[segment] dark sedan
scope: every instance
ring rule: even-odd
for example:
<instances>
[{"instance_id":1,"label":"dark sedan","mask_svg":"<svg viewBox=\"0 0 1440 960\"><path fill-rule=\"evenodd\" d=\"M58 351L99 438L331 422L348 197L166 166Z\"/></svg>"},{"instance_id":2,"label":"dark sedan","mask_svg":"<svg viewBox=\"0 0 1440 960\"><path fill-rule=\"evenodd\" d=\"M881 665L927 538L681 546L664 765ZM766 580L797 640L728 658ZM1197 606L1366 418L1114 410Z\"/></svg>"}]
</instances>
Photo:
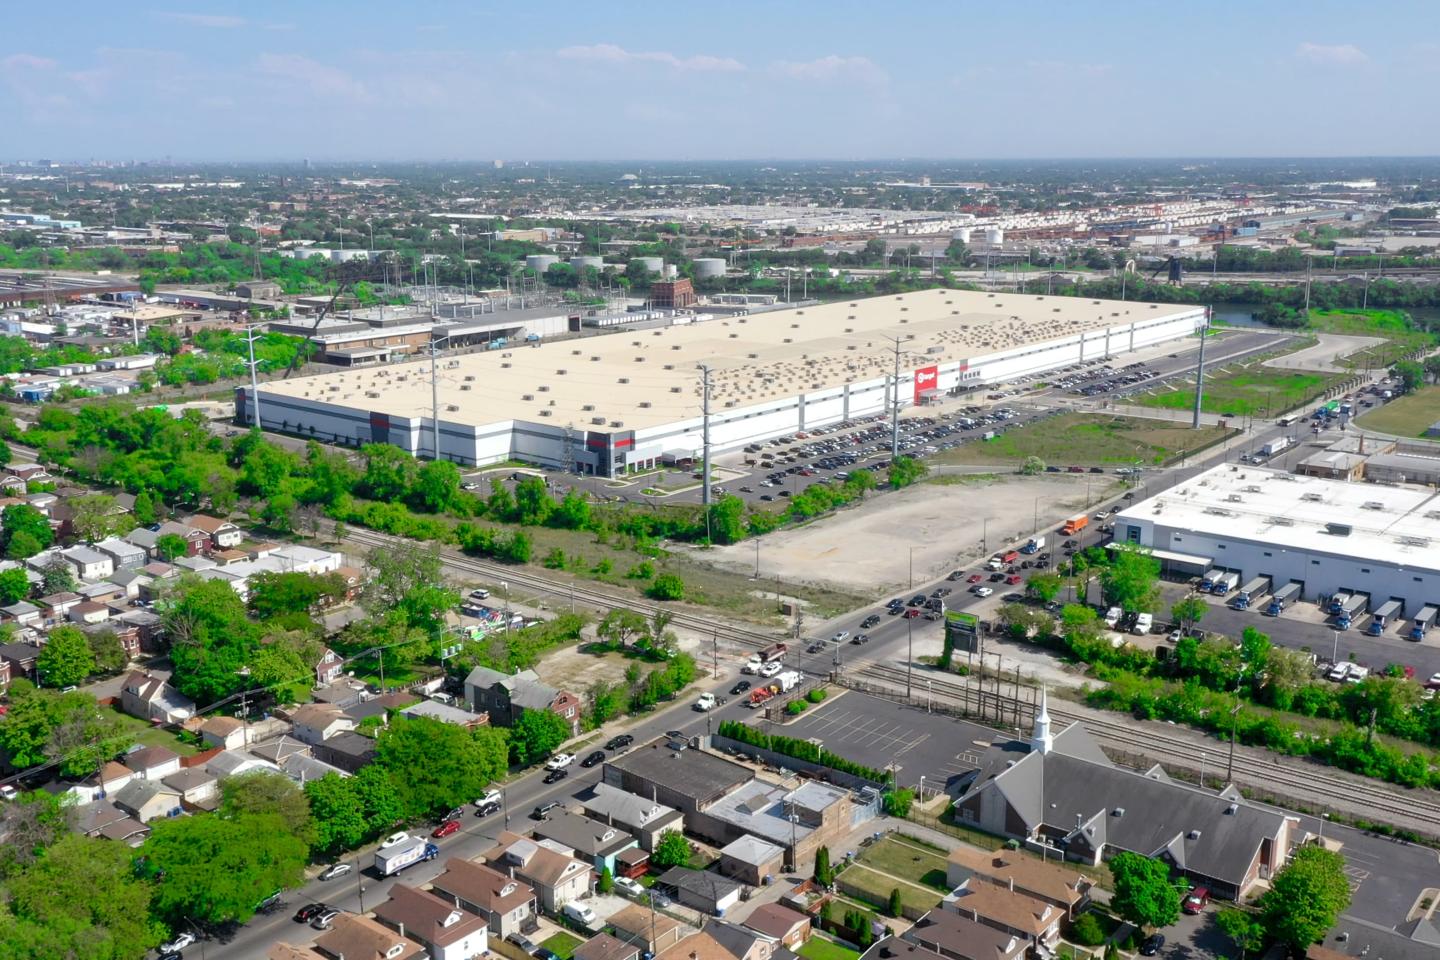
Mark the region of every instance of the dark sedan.
<instances>
[{"instance_id":1,"label":"dark sedan","mask_svg":"<svg viewBox=\"0 0 1440 960\"><path fill-rule=\"evenodd\" d=\"M605 760L605 753L601 750L596 750L585 757L582 761L581 766L587 768L594 767Z\"/></svg>"}]
</instances>

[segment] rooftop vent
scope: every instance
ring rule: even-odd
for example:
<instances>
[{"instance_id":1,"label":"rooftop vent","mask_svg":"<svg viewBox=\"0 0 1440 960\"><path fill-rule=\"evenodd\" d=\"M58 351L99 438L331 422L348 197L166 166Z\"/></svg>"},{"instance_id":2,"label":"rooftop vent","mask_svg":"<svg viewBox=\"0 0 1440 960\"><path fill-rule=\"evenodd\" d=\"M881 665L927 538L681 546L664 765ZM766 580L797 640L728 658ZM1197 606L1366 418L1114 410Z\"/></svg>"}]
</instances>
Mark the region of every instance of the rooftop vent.
<instances>
[{"instance_id":1,"label":"rooftop vent","mask_svg":"<svg viewBox=\"0 0 1440 960\"><path fill-rule=\"evenodd\" d=\"M534 394L522 394L522 401L534 401Z\"/></svg>"},{"instance_id":2,"label":"rooftop vent","mask_svg":"<svg viewBox=\"0 0 1440 960\"><path fill-rule=\"evenodd\" d=\"M1331 523L1326 523L1326 532L1335 536L1349 536L1352 532L1352 528L1349 524Z\"/></svg>"},{"instance_id":3,"label":"rooftop vent","mask_svg":"<svg viewBox=\"0 0 1440 960\"><path fill-rule=\"evenodd\" d=\"M1277 516L1269 518L1269 522L1274 525L1285 526L1293 526L1295 522L1291 518L1280 516Z\"/></svg>"},{"instance_id":4,"label":"rooftop vent","mask_svg":"<svg viewBox=\"0 0 1440 960\"><path fill-rule=\"evenodd\" d=\"M1322 494L1310 492L1301 495L1301 501L1312 502L1323 502Z\"/></svg>"},{"instance_id":5,"label":"rooftop vent","mask_svg":"<svg viewBox=\"0 0 1440 960\"><path fill-rule=\"evenodd\" d=\"M597 417L592 417L590 421L593 425L602 425L606 422L603 416Z\"/></svg>"},{"instance_id":6,"label":"rooftop vent","mask_svg":"<svg viewBox=\"0 0 1440 960\"><path fill-rule=\"evenodd\" d=\"M592 404L586 404L582 405L582 412L592 412L596 407Z\"/></svg>"},{"instance_id":7,"label":"rooftop vent","mask_svg":"<svg viewBox=\"0 0 1440 960\"><path fill-rule=\"evenodd\" d=\"M469 384L463 384L459 387L461 391L471 391L473 387Z\"/></svg>"},{"instance_id":8,"label":"rooftop vent","mask_svg":"<svg viewBox=\"0 0 1440 960\"><path fill-rule=\"evenodd\" d=\"M447 405L446 408L447 412L458 412L460 408L458 405Z\"/></svg>"},{"instance_id":9,"label":"rooftop vent","mask_svg":"<svg viewBox=\"0 0 1440 960\"><path fill-rule=\"evenodd\" d=\"M1423 548L1429 546L1431 542L1430 538L1415 536L1403 536L1397 541L1403 545Z\"/></svg>"},{"instance_id":10,"label":"rooftop vent","mask_svg":"<svg viewBox=\"0 0 1440 960\"><path fill-rule=\"evenodd\" d=\"M1378 501L1368 501L1362 504L1362 509L1377 511L1383 511L1385 508L1385 503Z\"/></svg>"},{"instance_id":11,"label":"rooftop vent","mask_svg":"<svg viewBox=\"0 0 1440 960\"><path fill-rule=\"evenodd\" d=\"M1125 813L1125 808L1121 807L1117 807L1112 810L1112 816L1119 817L1123 817Z\"/></svg>"}]
</instances>

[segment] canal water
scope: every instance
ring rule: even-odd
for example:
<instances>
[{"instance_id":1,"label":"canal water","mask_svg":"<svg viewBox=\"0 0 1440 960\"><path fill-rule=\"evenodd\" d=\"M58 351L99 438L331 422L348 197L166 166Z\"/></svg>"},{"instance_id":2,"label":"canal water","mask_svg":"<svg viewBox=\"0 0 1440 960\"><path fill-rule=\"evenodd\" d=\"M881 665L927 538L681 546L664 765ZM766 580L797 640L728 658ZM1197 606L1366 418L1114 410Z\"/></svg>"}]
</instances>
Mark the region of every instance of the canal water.
<instances>
[{"instance_id":1,"label":"canal water","mask_svg":"<svg viewBox=\"0 0 1440 960\"><path fill-rule=\"evenodd\" d=\"M1212 318L1217 319L1230 326L1243 327L1265 327L1255 318L1263 308L1264 304L1224 303L1212 305ZM1440 308L1429 307L1409 308L1406 312L1418 321L1426 322L1432 328L1436 325L1440 325Z\"/></svg>"}]
</instances>

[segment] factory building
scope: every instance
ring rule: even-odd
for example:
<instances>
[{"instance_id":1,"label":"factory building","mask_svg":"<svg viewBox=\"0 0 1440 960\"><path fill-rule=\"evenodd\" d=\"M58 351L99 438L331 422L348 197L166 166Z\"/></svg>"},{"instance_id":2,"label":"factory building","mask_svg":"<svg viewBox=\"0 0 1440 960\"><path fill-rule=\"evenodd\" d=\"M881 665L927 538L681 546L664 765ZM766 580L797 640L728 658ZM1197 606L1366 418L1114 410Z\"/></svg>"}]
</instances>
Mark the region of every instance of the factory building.
<instances>
[{"instance_id":1,"label":"factory building","mask_svg":"<svg viewBox=\"0 0 1440 960\"><path fill-rule=\"evenodd\" d=\"M435 455L434 411L440 419L439 455L464 464L489 464L514 458L608 477L652 466L667 458L696 458L702 451L702 365L710 369L710 437L713 453L889 410L892 400L905 407L1085 361L1119 357L1144 347L1191 335L1206 322L1203 307L945 290L940 289L623 332L612 335L516 347L442 358L433 395L430 362L402 363L261 385L260 406L264 427L349 444L385 442L422 456ZM252 423L254 413L248 388L237 389L237 416Z\"/></svg>"},{"instance_id":2,"label":"factory building","mask_svg":"<svg viewBox=\"0 0 1440 960\"><path fill-rule=\"evenodd\" d=\"M1115 519L1115 541L1139 544L1152 549L1164 568L1178 575L1197 575L1211 568L1236 572L1241 582L1257 576L1270 576L1273 590L1296 581L1303 599L1314 600L1342 592L1367 594L1371 607L1392 599L1400 601L1407 616L1440 599L1440 497L1432 490L1293 475L1270 469L1226 463L1121 511Z\"/></svg>"}]
</instances>

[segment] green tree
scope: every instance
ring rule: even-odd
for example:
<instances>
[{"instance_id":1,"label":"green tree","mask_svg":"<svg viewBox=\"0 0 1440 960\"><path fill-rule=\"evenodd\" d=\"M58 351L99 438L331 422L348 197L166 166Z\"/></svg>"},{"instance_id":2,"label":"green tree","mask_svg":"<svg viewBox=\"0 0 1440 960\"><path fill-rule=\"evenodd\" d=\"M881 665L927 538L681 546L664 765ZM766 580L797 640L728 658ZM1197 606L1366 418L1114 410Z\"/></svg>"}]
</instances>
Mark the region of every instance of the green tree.
<instances>
[{"instance_id":1,"label":"green tree","mask_svg":"<svg viewBox=\"0 0 1440 960\"><path fill-rule=\"evenodd\" d=\"M601 872L597 880L596 887L596 892L602 895L609 894L613 890L614 884L614 879L613 874L609 867L604 867Z\"/></svg>"},{"instance_id":2,"label":"green tree","mask_svg":"<svg viewBox=\"0 0 1440 960\"><path fill-rule=\"evenodd\" d=\"M595 630L597 638L613 648L622 649L648 633L649 624L644 615L630 609L617 607L608 612L597 625Z\"/></svg>"},{"instance_id":3,"label":"green tree","mask_svg":"<svg viewBox=\"0 0 1440 960\"><path fill-rule=\"evenodd\" d=\"M156 555L161 560L168 563L178 558L186 555L188 547L184 538L175 533L167 533L159 536L156 541L155 546Z\"/></svg>"},{"instance_id":4,"label":"green tree","mask_svg":"<svg viewBox=\"0 0 1440 960\"><path fill-rule=\"evenodd\" d=\"M76 536L81 540L92 543L105 538L120 529L128 529L123 513L119 512L115 498L109 494L97 493L73 498L68 502L72 512L71 524Z\"/></svg>"},{"instance_id":5,"label":"green tree","mask_svg":"<svg viewBox=\"0 0 1440 960\"><path fill-rule=\"evenodd\" d=\"M907 788L900 788L886 791L882 797L882 804L886 815L902 818L907 817L914 800L914 791Z\"/></svg>"},{"instance_id":6,"label":"green tree","mask_svg":"<svg viewBox=\"0 0 1440 960\"><path fill-rule=\"evenodd\" d=\"M24 792L0 809L0 827L4 832L6 843L0 845L0 878L16 875L62 838L73 833L77 817L72 798L53 795L43 790Z\"/></svg>"},{"instance_id":7,"label":"green tree","mask_svg":"<svg viewBox=\"0 0 1440 960\"><path fill-rule=\"evenodd\" d=\"M1120 852L1109 861L1115 884L1110 906L1124 919L1143 929L1167 926L1178 920L1184 887L1172 880L1169 866L1160 860L1128 852Z\"/></svg>"},{"instance_id":8,"label":"green tree","mask_svg":"<svg viewBox=\"0 0 1440 960\"><path fill-rule=\"evenodd\" d=\"M888 469L887 482L892 489L899 489L912 485L922 479L929 471L929 467L924 461L914 457L903 455L894 459Z\"/></svg>"},{"instance_id":9,"label":"green tree","mask_svg":"<svg viewBox=\"0 0 1440 960\"><path fill-rule=\"evenodd\" d=\"M867 491L876 489L878 482L873 471L861 469L851 473L844 482L844 486L854 491L862 501Z\"/></svg>"},{"instance_id":10,"label":"green tree","mask_svg":"<svg viewBox=\"0 0 1440 960\"><path fill-rule=\"evenodd\" d=\"M1208 612L1209 606L1201 597L1195 594L1191 594L1174 603L1171 608L1171 616L1184 632L1188 633L1193 627L1199 623Z\"/></svg>"},{"instance_id":11,"label":"green tree","mask_svg":"<svg viewBox=\"0 0 1440 960\"><path fill-rule=\"evenodd\" d=\"M262 572L250 578L249 607L257 618L264 620L289 614L313 612L322 605L342 601L348 589L344 578L338 574L315 574L296 572Z\"/></svg>"},{"instance_id":12,"label":"green tree","mask_svg":"<svg viewBox=\"0 0 1440 960\"><path fill-rule=\"evenodd\" d=\"M21 567L16 567L0 572L0 606L8 606L25 599L30 594L30 583L25 569Z\"/></svg>"},{"instance_id":13,"label":"green tree","mask_svg":"<svg viewBox=\"0 0 1440 960\"><path fill-rule=\"evenodd\" d=\"M576 530L588 528L591 524L592 510L589 500L580 492L572 489L566 494L550 517L551 524L560 528Z\"/></svg>"},{"instance_id":14,"label":"green tree","mask_svg":"<svg viewBox=\"0 0 1440 960\"><path fill-rule=\"evenodd\" d=\"M384 502L403 502L409 495L418 477L418 464L414 457L398 447L388 444L367 444L361 447L361 454L365 461L365 467L360 482L360 490L369 498Z\"/></svg>"},{"instance_id":15,"label":"green tree","mask_svg":"<svg viewBox=\"0 0 1440 960\"><path fill-rule=\"evenodd\" d=\"M1424 384L1425 376L1424 369L1419 362L1408 360L1403 360L1393 364L1389 373L1400 381L1400 392L1409 394Z\"/></svg>"},{"instance_id":16,"label":"green tree","mask_svg":"<svg viewBox=\"0 0 1440 960\"><path fill-rule=\"evenodd\" d=\"M146 874L154 880L154 913L174 928L183 926L187 920L206 926L246 922L263 899L277 891L300 886L309 849L304 840L289 833L285 820L277 814L245 814L234 816L201 814L153 821L153 832L141 849Z\"/></svg>"},{"instance_id":17,"label":"green tree","mask_svg":"<svg viewBox=\"0 0 1440 960\"><path fill-rule=\"evenodd\" d=\"M409 542L371 550L367 560L373 574L361 597L361 605L374 617L396 616L408 627L419 629L431 637L439 637L445 627L444 616L460 604L459 592L446 585L438 548Z\"/></svg>"},{"instance_id":18,"label":"green tree","mask_svg":"<svg viewBox=\"0 0 1440 960\"><path fill-rule=\"evenodd\" d=\"M156 505L155 499L149 490L143 489L136 495L134 506L134 518L137 523L144 526L148 526L155 523L159 518L159 512Z\"/></svg>"},{"instance_id":19,"label":"green tree","mask_svg":"<svg viewBox=\"0 0 1440 960\"><path fill-rule=\"evenodd\" d=\"M889 894L886 913L890 916L898 918L903 915L903 901L899 887L894 887Z\"/></svg>"},{"instance_id":20,"label":"green tree","mask_svg":"<svg viewBox=\"0 0 1440 960\"><path fill-rule=\"evenodd\" d=\"M54 555L41 569L41 593L46 596L63 592L73 592L78 585L75 574L75 569L69 562L59 555Z\"/></svg>"},{"instance_id":21,"label":"green tree","mask_svg":"<svg viewBox=\"0 0 1440 960\"><path fill-rule=\"evenodd\" d=\"M1272 880L1270 889L1260 898L1261 921L1271 938L1288 946L1293 954L1303 954L1311 944L1321 939L1351 902L1352 892L1344 871L1345 861L1341 854L1316 845L1304 845L1297 850L1290 861Z\"/></svg>"},{"instance_id":22,"label":"green tree","mask_svg":"<svg viewBox=\"0 0 1440 960\"><path fill-rule=\"evenodd\" d=\"M1034 573L1027 583L1026 590L1027 594L1047 604L1058 597L1063 585L1061 577L1055 573Z\"/></svg>"},{"instance_id":23,"label":"green tree","mask_svg":"<svg viewBox=\"0 0 1440 960\"><path fill-rule=\"evenodd\" d=\"M226 778L221 785L221 815L228 817L255 815L274 815L283 822L288 833L304 841L308 847L315 842L317 832L308 800L301 787L286 775L262 770L257 770Z\"/></svg>"},{"instance_id":24,"label":"green tree","mask_svg":"<svg viewBox=\"0 0 1440 960\"><path fill-rule=\"evenodd\" d=\"M1023 475L1031 476L1045 473L1046 466L1045 461L1036 456L1027 456L1018 471Z\"/></svg>"},{"instance_id":25,"label":"green tree","mask_svg":"<svg viewBox=\"0 0 1440 960\"><path fill-rule=\"evenodd\" d=\"M304 792L309 804L316 832L313 848L316 853L333 856L361 845L370 834L363 795L355 778L343 778L331 772L320 779L308 781L304 786Z\"/></svg>"},{"instance_id":26,"label":"green tree","mask_svg":"<svg viewBox=\"0 0 1440 960\"><path fill-rule=\"evenodd\" d=\"M457 466L449 460L434 460L420 467L413 490L412 500L419 508L430 512L439 513L449 510L458 501L461 490L461 475Z\"/></svg>"},{"instance_id":27,"label":"green tree","mask_svg":"<svg viewBox=\"0 0 1440 960\"><path fill-rule=\"evenodd\" d=\"M1255 953L1264 945L1265 928L1259 918L1247 911L1235 908L1227 908L1219 911L1215 916L1215 923L1235 944L1240 952L1239 960L1244 960L1247 953Z\"/></svg>"},{"instance_id":28,"label":"green tree","mask_svg":"<svg viewBox=\"0 0 1440 960\"><path fill-rule=\"evenodd\" d=\"M663 870L672 867L687 864L691 856L690 844L679 830L664 831L656 844L650 859L656 867Z\"/></svg>"},{"instance_id":29,"label":"green tree","mask_svg":"<svg viewBox=\"0 0 1440 960\"><path fill-rule=\"evenodd\" d=\"M30 532L22 530L17 532L12 536L8 536L5 551L6 559L17 560L28 559L46 548Z\"/></svg>"},{"instance_id":30,"label":"green tree","mask_svg":"<svg viewBox=\"0 0 1440 960\"><path fill-rule=\"evenodd\" d=\"M259 519L272 530L282 533L290 533L295 531L298 505L296 498L290 493L282 490L269 497L259 513Z\"/></svg>"},{"instance_id":31,"label":"green tree","mask_svg":"<svg viewBox=\"0 0 1440 960\"><path fill-rule=\"evenodd\" d=\"M1066 639L1072 643L1093 641L1100 637L1102 623L1096 611L1091 607L1079 604L1067 604L1061 610L1061 629Z\"/></svg>"},{"instance_id":32,"label":"green tree","mask_svg":"<svg viewBox=\"0 0 1440 960\"><path fill-rule=\"evenodd\" d=\"M16 535L25 534L39 546L35 552L48 548L54 541L54 534L47 517L36 508L28 504L13 504L0 511L0 532L3 536L7 549L7 556L15 556L8 550Z\"/></svg>"},{"instance_id":33,"label":"green tree","mask_svg":"<svg viewBox=\"0 0 1440 960\"><path fill-rule=\"evenodd\" d=\"M247 618L244 603L227 582L183 576L164 601L161 620L171 644L171 657L175 667L172 682L180 692L202 704L212 703L242 689L248 681L241 671L250 664L259 639L257 626Z\"/></svg>"},{"instance_id":34,"label":"green tree","mask_svg":"<svg viewBox=\"0 0 1440 960\"><path fill-rule=\"evenodd\" d=\"M112 629L103 628L86 633L87 642L94 660L96 673L110 675L116 674L125 668L129 662L129 656L119 638Z\"/></svg>"},{"instance_id":35,"label":"green tree","mask_svg":"<svg viewBox=\"0 0 1440 960\"><path fill-rule=\"evenodd\" d=\"M78 684L95 672L95 659L85 634L76 627L63 624L52 629L48 636L47 642L36 658L36 670L42 684L51 687L66 687Z\"/></svg>"},{"instance_id":36,"label":"green tree","mask_svg":"<svg viewBox=\"0 0 1440 960\"><path fill-rule=\"evenodd\" d=\"M543 525L556 505L550 495L544 479L539 476L527 476L516 484L514 495L516 510L516 521L523 525Z\"/></svg>"},{"instance_id":37,"label":"green tree","mask_svg":"<svg viewBox=\"0 0 1440 960\"><path fill-rule=\"evenodd\" d=\"M1085 946L1098 946L1105 941L1105 933L1101 925L1093 912L1084 912L1076 919L1072 926L1069 938L1078 944Z\"/></svg>"},{"instance_id":38,"label":"green tree","mask_svg":"<svg viewBox=\"0 0 1440 960\"><path fill-rule=\"evenodd\" d=\"M492 781L504 775L505 766L496 769L492 757L483 753L477 740L463 727L424 717L395 717L378 738L376 745L376 763L389 773L407 819L435 817L480 795Z\"/></svg>"},{"instance_id":39,"label":"green tree","mask_svg":"<svg viewBox=\"0 0 1440 960\"><path fill-rule=\"evenodd\" d=\"M133 852L124 844L73 834L62 839L8 884L8 909L0 913L0 958L85 958L89 960L135 960L162 941L163 929L151 919L151 887L134 875Z\"/></svg>"},{"instance_id":40,"label":"green tree","mask_svg":"<svg viewBox=\"0 0 1440 960\"><path fill-rule=\"evenodd\" d=\"M678 574L666 573L657 575L645 593L653 599L664 601L678 601L684 599L686 587L684 580Z\"/></svg>"},{"instance_id":41,"label":"green tree","mask_svg":"<svg viewBox=\"0 0 1440 960\"><path fill-rule=\"evenodd\" d=\"M510 749L512 764L522 767L529 766L549 756L572 735L570 726L566 719L548 709L528 709L523 711L510 729Z\"/></svg>"},{"instance_id":42,"label":"green tree","mask_svg":"<svg viewBox=\"0 0 1440 960\"><path fill-rule=\"evenodd\" d=\"M1123 546L1113 551L1112 561L1101 573L1101 582L1106 601L1131 613L1153 611L1158 603L1160 564L1146 550L1130 546Z\"/></svg>"},{"instance_id":43,"label":"green tree","mask_svg":"<svg viewBox=\"0 0 1440 960\"><path fill-rule=\"evenodd\" d=\"M827 888L832 884L834 878L828 846L822 846L817 849L813 875L816 882L821 886Z\"/></svg>"},{"instance_id":44,"label":"green tree","mask_svg":"<svg viewBox=\"0 0 1440 960\"><path fill-rule=\"evenodd\" d=\"M709 525L710 537L714 542L722 544L732 544L744 539L747 529L745 518L746 507L742 498L734 495L724 495L709 507Z\"/></svg>"}]
</instances>

